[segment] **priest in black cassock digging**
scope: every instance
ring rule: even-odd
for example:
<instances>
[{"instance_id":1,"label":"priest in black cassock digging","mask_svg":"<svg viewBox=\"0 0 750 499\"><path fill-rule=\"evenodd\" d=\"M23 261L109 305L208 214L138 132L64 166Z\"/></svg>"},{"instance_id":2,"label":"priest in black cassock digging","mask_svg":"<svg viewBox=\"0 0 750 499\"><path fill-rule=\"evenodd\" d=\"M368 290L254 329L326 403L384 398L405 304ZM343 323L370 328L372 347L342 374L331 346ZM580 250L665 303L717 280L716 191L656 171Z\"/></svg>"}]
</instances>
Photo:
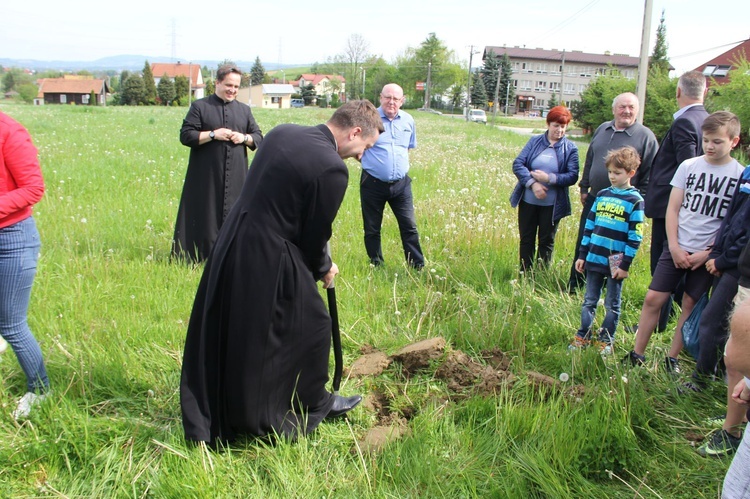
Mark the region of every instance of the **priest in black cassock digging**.
<instances>
[{"instance_id":1,"label":"priest in black cassock digging","mask_svg":"<svg viewBox=\"0 0 750 499\"><path fill-rule=\"evenodd\" d=\"M257 151L240 196L220 232L201 279L190 318L184 352L180 391L184 431L188 440L205 442L214 445L234 440L238 435L295 437L313 431L324 418L343 415L362 401L360 396L342 397L326 391L332 322L315 282L330 286L338 268L325 251L334 220L348 185L348 171L343 158L358 158L375 143L384 126L376 109L369 101L350 101L337 110L327 123L310 127L285 124L271 130Z\"/></svg>"}]
</instances>

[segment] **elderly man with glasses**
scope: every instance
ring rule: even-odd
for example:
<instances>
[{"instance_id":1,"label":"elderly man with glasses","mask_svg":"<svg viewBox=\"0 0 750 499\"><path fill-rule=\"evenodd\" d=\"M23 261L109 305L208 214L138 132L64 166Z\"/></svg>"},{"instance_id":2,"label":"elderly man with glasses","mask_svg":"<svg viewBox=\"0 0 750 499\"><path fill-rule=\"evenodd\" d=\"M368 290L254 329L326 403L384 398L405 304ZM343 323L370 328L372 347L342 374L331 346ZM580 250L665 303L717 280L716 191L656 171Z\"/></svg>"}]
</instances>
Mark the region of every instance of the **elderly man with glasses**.
<instances>
[{"instance_id":1,"label":"elderly man with glasses","mask_svg":"<svg viewBox=\"0 0 750 499\"><path fill-rule=\"evenodd\" d=\"M380 97L380 107L378 108L385 130L371 149L366 150L361 160L362 170L360 185L360 192L364 229L364 240L367 253L372 265L380 267L384 262L381 244L381 227L385 203L389 204L398 223L404 253L408 265L418 270L424 266L424 258L420 244L416 223L409 170L409 150L416 148L416 130L413 117L400 109L404 101L403 89L395 83L389 83L383 87Z\"/></svg>"}]
</instances>

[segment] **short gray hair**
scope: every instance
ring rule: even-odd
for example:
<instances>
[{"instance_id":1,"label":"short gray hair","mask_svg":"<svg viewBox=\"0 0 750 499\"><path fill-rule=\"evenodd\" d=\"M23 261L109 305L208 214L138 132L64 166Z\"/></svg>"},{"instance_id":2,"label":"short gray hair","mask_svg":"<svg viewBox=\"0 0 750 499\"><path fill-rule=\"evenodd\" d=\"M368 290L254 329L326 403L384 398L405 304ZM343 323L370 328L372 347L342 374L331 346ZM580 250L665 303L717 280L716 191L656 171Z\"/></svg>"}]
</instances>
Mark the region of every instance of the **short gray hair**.
<instances>
[{"instance_id":1,"label":"short gray hair","mask_svg":"<svg viewBox=\"0 0 750 499\"><path fill-rule=\"evenodd\" d=\"M695 71L690 71L683 74L678 81L678 86L688 99L703 100L706 87L706 77L701 72Z\"/></svg>"}]
</instances>

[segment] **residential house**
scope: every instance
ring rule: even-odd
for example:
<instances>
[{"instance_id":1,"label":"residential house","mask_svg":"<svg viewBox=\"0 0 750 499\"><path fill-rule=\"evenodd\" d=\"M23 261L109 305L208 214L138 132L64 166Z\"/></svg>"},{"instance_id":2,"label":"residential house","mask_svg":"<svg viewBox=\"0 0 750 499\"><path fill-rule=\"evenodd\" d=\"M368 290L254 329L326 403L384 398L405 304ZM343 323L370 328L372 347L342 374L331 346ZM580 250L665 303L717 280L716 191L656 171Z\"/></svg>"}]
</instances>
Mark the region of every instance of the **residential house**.
<instances>
[{"instance_id":1,"label":"residential house","mask_svg":"<svg viewBox=\"0 0 750 499\"><path fill-rule=\"evenodd\" d=\"M286 109L290 108L291 97L294 92L294 87L290 84L260 84L245 88L238 89L237 100L247 103L252 107Z\"/></svg>"},{"instance_id":2,"label":"residential house","mask_svg":"<svg viewBox=\"0 0 750 499\"><path fill-rule=\"evenodd\" d=\"M483 60L492 52L501 57L507 53L512 67L515 99L509 103L508 112L532 115L540 114L549 107L549 101L554 93L557 102L569 106L572 101L580 100L580 95L597 76L608 74L612 69L616 69L627 79L636 79L639 61L637 57L606 52L602 54L585 53L580 51L570 51L538 48L486 46L483 55ZM495 89L487 89L489 100L493 100ZM507 89L499 89L500 98Z\"/></svg>"},{"instance_id":3,"label":"residential house","mask_svg":"<svg viewBox=\"0 0 750 499\"><path fill-rule=\"evenodd\" d=\"M732 69L736 69L739 62L744 60L747 61L750 53L750 38L705 63L698 66L695 70L703 73L708 79L710 86L726 84L729 80L728 74Z\"/></svg>"},{"instance_id":4,"label":"residential house","mask_svg":"<svg viewBox=\"0 0 750 499\"><path fill-rule=\"evenodd\" d=\"M39 90L37 96L34 100L34 105L51 104L101 105L106 105L106 95L111 91L106 80L93 78L93 76L79 75L65 75L61 78L45 78L37 80ZM95 98L94 102L90 102L92 91Z\"/></svg>"},{"instance_id":5,"label":"residential house","mask_svg":"<svg viewBox=\"0 0 750 499\"><path fill-rule=\"evenodd\" d=\"M205 91L205 85L202 74L200 65L196 64L176 62L178 63L152 63L151 68L154 79L156 85L158 85L160 80L165 74L173 80L177 76L183 76L188 77L191 89L192 100L196 100L204 97Z\"/></svg>"},{"instance_id":6,"label":"residential house","mask_svg":"<svg viewBox=\"0 0 750 499\"><path fill-rule=\"evenodd\" d=\"M330 103L330 100L334 94L338 95L339 102L346 102L346 81L344 77L340 75L318 74L301 74L296 81L289 82L295 87L295 93L302 94L302 89L312 84L315 89L315 93L317 97L327 99Z\"/></svg>"}]
</instances>

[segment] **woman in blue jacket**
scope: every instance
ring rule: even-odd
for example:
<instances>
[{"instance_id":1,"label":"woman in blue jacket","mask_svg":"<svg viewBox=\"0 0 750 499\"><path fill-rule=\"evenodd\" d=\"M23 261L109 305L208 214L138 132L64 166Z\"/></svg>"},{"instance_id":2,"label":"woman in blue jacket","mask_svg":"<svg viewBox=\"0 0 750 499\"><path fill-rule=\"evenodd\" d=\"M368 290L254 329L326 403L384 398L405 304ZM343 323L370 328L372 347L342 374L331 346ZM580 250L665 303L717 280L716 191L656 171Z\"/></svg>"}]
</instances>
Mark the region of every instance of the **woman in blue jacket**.
<instances>
[{"instance_id":1,"label":"woman in blue jacket","mask_svg":"<svg viewBox=\"0 0 750 499\"><path fill-rule=\"evenodd\" d=\"M568 189L578 181L579 159L577 146L565 136L566 129L572 118L570 111L562 105L551 108L547 116L547 132L541 135L532 137L513 163L513 172L519 180L510 198L512 208L518 206L518 221L520 237L520 260L521 272L532 269L535 258L546 264L550 262L558 223L563 218L571 214L571 206Z\"/></svg>"}]
</instances>

